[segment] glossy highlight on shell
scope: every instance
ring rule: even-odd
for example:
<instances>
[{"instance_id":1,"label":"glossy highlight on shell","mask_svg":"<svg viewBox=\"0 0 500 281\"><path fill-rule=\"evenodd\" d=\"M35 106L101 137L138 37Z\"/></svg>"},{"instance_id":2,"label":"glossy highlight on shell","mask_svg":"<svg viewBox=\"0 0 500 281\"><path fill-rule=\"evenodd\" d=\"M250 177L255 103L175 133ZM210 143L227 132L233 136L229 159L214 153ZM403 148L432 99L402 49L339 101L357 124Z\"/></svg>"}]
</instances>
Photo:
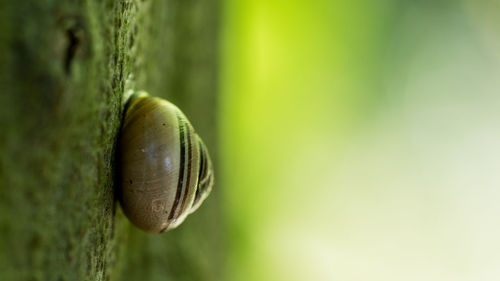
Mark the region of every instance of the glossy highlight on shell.
<instances>
[{"instance_id":1,"label":"glossy highlight on shell","mask_svg":"<svg viewBox=\"0 0 500 281\"><path fill-rule=\"evenodd\" d=\"M120 201L125 214L136 226L147 232L162 232L176 227L183 222L187 215L196 210L208 195L212 188L214 180L211 161L206 147L185 116L176 106L165 100L150 96L144 92L138 92L131 96L126 105L119 143L119 152L121 187Z\"/></svg>"}]
</instances>

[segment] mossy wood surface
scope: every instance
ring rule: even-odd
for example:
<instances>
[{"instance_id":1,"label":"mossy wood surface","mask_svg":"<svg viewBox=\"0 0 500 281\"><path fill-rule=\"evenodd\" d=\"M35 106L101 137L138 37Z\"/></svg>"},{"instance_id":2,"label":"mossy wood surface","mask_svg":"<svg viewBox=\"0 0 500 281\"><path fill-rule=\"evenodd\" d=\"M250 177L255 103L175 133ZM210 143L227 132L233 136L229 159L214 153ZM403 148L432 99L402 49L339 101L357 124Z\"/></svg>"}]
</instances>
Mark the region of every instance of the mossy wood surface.
<instances>
[{"instance_id":1,"label":"mossy wood surface","mask_svg":"<svg viewBox=\"0 0 500 281\"><path fill-rule=\"evenodd\" d=\"M0 181L0 280L220 280L224 256L219 192L217 187L202 207L178 229L159 235L146 234L133 227L124 216L114 196L117 187L115 151L125 96L132 89L143 89L154 95L167 98L182 108L208 146L216 166L215 124L218 5L217 0L173 1L158 0L124 1L0 0Z\"/></svg>"}]
</instances>

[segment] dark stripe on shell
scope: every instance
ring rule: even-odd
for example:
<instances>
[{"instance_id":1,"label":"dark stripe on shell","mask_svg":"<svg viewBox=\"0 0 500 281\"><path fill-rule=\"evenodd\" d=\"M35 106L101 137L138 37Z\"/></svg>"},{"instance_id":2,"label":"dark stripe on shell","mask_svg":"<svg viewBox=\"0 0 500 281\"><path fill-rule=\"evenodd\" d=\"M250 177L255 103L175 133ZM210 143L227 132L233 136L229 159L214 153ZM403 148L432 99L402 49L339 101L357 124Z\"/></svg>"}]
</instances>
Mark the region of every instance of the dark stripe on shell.
<instances>
[{"instance_id":1,"label":"dark stripe on shell","mask_svg":"<svg viewBox=\"0 0 500 281\"><path fill-rule=\"evenodd\" d=\"M151 97L144 93L138 92L132 95L128 100L125 106L124 111L127 115L131 115L132 114L146 104L151 98Z\"/></svg>"},{"instance_id":2,"label":"dark stripe on shell","mask_svg":"<svg viewBox=\"0 0 500 281\"><path fill-rule=\"evenodd\" d=\"M187 173L186 184L184 190L184 195L180 209L181 213L184 208L187 197L189 191L191 174L192 166L191 168L192 158L192 148L191 135L191 131L189 127L189 125L185 126L189 129L187 129L188 149L188 154L187 169Z\"/></svg>"},{"instance_id":3,"label":"dark stripe on shell","mask_svg":"<svg viewBox=\"0 0 500 281\"><path fill-rule=\"evenodd\" d=\"M196 205L196 204L200 198L200 193L201 187L200 185L205 173L206 167L206 161L205 152L202 145L201 146L201 142L198 142L200 157L200 165L198 175L198 182L194 200L192 205Z\"/></svg>"},{"instance_id":4,"label":"dark stripe on shell","mask_svg":"<svg viewBox=\"0 0 500 281\"><path fill-rule=\"evenodd\" d=\"M168 220L170 220L174 217L175 211L179 202L182 190L183 184L184 175L185 157L185 132L186 128L184 126L183 120L179 114L177 114L176 113L178 122L180 139L180 164L179 177L178 184L176 192L175 199L174 203L170 211L170 213L168 217Z\"/></svg>"}]
</instances>

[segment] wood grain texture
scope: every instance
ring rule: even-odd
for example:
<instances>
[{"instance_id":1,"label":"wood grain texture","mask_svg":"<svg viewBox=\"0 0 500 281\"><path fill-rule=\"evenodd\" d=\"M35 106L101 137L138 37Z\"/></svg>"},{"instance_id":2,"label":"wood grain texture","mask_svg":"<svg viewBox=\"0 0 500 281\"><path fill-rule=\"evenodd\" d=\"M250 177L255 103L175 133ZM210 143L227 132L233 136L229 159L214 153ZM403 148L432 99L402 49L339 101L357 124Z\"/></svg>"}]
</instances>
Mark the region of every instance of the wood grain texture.
<instances>
[{"instance_id":1,"label":"wood grain texture","mask_svg":"<svg viewBox=\"0 0 500 281\"><path fill-rule=\"evenodd\" d=\"M215 116L217 17L218 5L216 1L122 1L2 0L0 6L0 125L0 280L220 280L223 254L215 249L221 248L222 226L217 192L186 225L171 233L151 236L140 232L127 221L115 199L115 151L123 106L123 96L129 89L146 89L152 94L166 97L181 106L211 149L215 154Z\"/></svg>"}]
</instances>

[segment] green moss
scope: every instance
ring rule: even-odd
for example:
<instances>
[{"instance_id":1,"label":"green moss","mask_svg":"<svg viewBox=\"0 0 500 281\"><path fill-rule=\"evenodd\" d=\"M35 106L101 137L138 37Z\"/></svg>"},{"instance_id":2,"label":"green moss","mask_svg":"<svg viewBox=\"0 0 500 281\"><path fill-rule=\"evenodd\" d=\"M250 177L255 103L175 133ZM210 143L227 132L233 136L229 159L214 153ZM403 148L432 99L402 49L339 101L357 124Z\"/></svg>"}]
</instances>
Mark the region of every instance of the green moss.
<instances>
[{"instance_id":1,"label":"green moss","mask_svg":"<svg viewBox=\"0 0 500 281\"><path fill-rule=\"evenodd\" d=\"M181 228L163 235L149 235L138 231L129 224L115 201L115 147L120 124L124 93L133 88L144 89L155 95L168 97L183 107L212 150L215 143L214 121L217 11L216 1L89 1L29 0L3 2L0 17L0 104L4 107L0 112L0 280L220 280L221 254L216 252L221 245L221 231L212 227L220 215L217 192L210 201Z\"/></svg>"}]
</instances>

